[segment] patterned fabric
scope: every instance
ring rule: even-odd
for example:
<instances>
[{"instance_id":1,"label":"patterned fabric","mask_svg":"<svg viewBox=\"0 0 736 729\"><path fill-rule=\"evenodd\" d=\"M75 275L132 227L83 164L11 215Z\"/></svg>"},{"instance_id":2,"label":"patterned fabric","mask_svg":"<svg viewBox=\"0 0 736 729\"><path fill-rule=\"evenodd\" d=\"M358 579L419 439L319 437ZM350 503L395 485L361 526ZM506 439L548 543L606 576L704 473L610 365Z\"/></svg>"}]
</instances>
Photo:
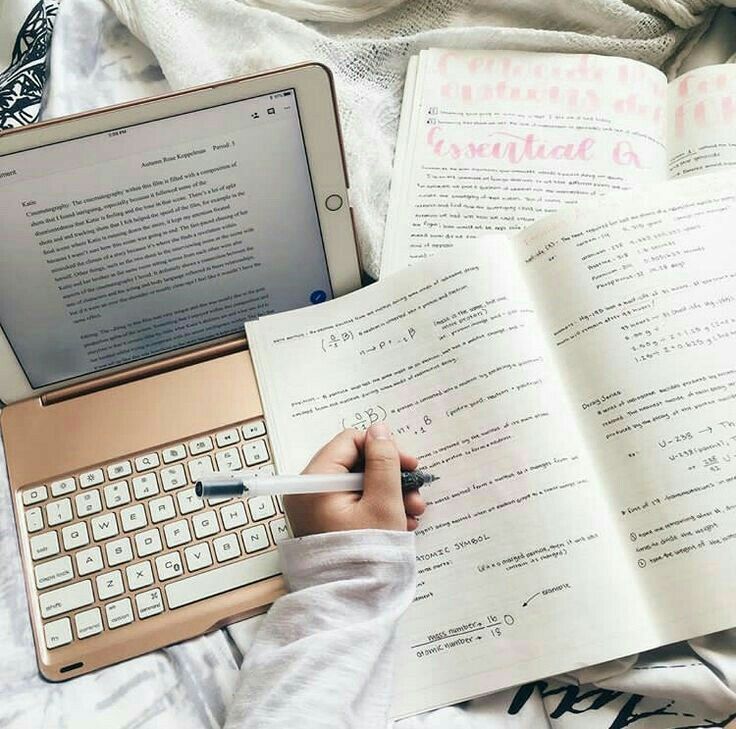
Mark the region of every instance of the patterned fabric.
<instances>
[{"instance_id":1,"label":"patterned fabric","mask_svg":"<svg viewBox=\"0 0 736 729\"><path fill-rule=\"evenodd\" d=\"M7 69L0 74L0 129L7 129L31 123L38 119L47 75L48 60L54 21L58 10L58 0L40 0L30 12L19 30L12 52L11 62Z\"/></svg>"}]
</instances>

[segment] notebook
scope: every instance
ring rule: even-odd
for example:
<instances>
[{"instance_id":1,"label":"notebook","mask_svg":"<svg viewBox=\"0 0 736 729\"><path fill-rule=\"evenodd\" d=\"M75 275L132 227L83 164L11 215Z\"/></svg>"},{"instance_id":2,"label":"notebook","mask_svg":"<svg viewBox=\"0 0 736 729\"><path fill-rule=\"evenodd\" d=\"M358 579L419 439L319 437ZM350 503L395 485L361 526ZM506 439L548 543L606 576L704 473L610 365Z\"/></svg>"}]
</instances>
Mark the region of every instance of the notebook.
<instances>
[{"instance_id":1,"label":"notebook","mask_svg":"<svg viewBox=\"0 0 736 729\"><path fill-rule=\"evenodd\" d=\"M657 68L631 59L588 55L501 51L432 50L422 51L409 65L396 151L381 270L382 276L479 234L520 229L566 204L666 179L700 174L736 165L736 65L715 65L694 70L670 82Z\"/></svg>"},{"instance_id":2,"label":"notebook","mask_svg":"<svg viewBox=\"0 0 736 729\"><path fill-rule=\"evenodd\" d=\"M400 446L441 479L423 490L428 506L417 533L418 586L415 600L401 621L392 713L397 718L735 625L736 590L736 257L736 172L723 172L667 182L580 203L544 218L521 232L466 242L335 301L245 324L279 472L298 472L317 448L341 429L388 421Z\"/></svg>"}]
</instances>

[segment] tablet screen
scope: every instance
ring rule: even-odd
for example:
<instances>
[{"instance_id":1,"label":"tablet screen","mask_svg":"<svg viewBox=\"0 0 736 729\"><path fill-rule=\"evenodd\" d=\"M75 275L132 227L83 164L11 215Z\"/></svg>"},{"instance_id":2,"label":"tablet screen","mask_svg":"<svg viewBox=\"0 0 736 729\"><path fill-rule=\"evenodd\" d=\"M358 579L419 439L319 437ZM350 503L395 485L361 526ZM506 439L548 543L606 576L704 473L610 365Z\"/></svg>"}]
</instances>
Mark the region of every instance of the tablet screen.
<instances>
[{"instance_id":1,"label":"tablet screen","mask_svg":"<svg viewBox=\"0 0 736 729\"><path fill-rule=\"evenodd\" d=\"M0 157L0 199L2 203L0 287L0 323L31 385L36 388L241 332L245 320L330 299L332 292L294 88Z\"/></svg>"}]
</instances>

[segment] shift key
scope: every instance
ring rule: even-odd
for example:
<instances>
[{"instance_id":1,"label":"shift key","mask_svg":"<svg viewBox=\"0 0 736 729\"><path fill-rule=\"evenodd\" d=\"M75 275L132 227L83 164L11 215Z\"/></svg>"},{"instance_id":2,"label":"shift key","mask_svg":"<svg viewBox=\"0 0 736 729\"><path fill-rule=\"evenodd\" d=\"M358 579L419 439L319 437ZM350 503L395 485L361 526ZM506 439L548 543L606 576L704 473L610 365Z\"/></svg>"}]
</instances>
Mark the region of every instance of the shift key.
<instances>
[{"instance_id":1,"label":"shift key","mask_svg":"<svg viewBox=\"0 0 736 729\"><path fill-rule=\"evenodd\" d=\"M42 618L49 618L77 608L91 604L94 600L91 581L87 580L43 593L39 596L39 602Z\"/></svg>"}]
</instances>

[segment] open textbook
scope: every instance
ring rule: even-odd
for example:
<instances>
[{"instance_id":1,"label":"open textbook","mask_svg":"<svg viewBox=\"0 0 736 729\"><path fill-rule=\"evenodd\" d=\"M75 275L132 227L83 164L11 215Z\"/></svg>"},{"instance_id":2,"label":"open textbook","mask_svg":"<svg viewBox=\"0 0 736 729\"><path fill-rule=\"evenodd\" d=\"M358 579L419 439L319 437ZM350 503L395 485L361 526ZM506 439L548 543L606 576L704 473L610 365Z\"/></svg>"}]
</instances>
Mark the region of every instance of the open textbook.
<instances>
[{"instance_id":1,"label":"open textbook","mask_svg":"<svg viewBox=\"0 0 736 729\"><path fill-rule=\"evenodd\" d=\"M407 715L517 684L736 625L736 171L678 180L569 207L512 236L468 242L359 291L320 306L267 317L246 325L278 468L282 473L298 473L317 449L343 427L363 428L386 419L401 446L441 479L423 490L429 506L417 532L419 582L416 598L399 626L400 648L393 715Z\"/></svg>"},{"instance_id":2,"label":"open textbook","mask_svg":"<svg viewBox=\"0 0 736 729\"><path fill-rule=\"evenodd\" d=\"M602 56L511 51L428 50L411 60L407 75L384 242L381 275L385 275L452 246L455 241L473 238L484 233L518 230L567 203L648 183L736 166L736 64L711 66L694 70L668 84L665 75L650 65L624 58Z\"/></svg>"}]
</instances>

